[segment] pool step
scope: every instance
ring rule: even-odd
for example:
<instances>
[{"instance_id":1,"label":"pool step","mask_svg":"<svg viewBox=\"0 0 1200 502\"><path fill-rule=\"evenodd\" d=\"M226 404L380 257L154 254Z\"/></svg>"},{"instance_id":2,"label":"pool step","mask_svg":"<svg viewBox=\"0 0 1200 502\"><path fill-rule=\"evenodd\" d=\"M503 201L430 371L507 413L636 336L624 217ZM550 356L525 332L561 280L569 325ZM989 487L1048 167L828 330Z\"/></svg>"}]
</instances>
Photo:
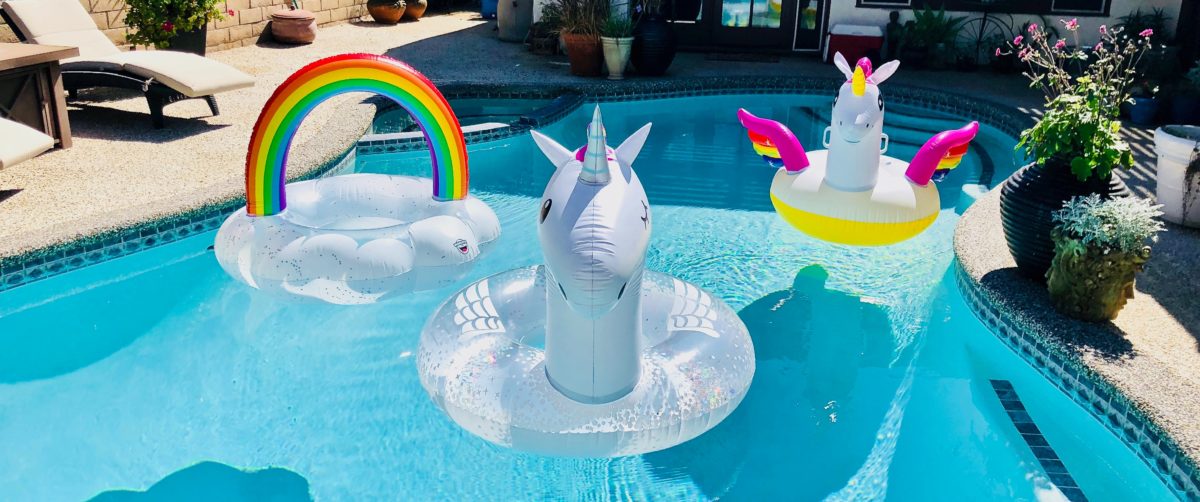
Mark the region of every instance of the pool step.
<instances>
[{"instance_id":1,"label":"pool step","mask_svg":"<svg viewBox=\"0 0 1200 502\"><path fill-rule=\"evenodd\" d=\"M1008 416L1041 465L1052 483L1072 502L1087 502L1087 498L1054 450L1028 413L1010 381L992 379L990 383Z\"/></svg>"}]
</instances>

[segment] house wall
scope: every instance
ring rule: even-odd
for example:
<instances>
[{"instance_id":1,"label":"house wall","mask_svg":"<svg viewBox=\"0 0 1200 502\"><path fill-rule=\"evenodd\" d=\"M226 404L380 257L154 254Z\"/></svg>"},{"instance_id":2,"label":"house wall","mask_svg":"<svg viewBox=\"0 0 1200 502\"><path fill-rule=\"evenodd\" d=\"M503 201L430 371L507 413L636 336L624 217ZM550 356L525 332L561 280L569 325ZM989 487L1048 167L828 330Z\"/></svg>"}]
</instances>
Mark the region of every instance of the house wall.
<instances>
[{"instance_id":1,"label":"house wall","mask_svg":"<svg viewBox=\"0 0 1200 502\"><path fill-rule=\"evenodd\" d=\"M1079 32L1082 45L1091 46L1099 41L1098 27L1103 24L1111 26L1120 22L1118 18L1140 8L1144 12L1156 8L1162 8L1167 16L1171 18L1168 23L1169 30L1173 32L1179 15L1182 0L1112 0L1109 17L1095 17L1055 15L1047 15L1046 19L1056 22L1061 18L1078 18L1081 25ZM830 26L837 24L852 24L885 26L888 22L889 9L864 8L856 8L854 0L831 0ZM1027 21L1041 22L1039 16L1013 14L1014 21L1018 27ZM911 11L901 10L901 23L912 19ZM978 13L951 12L947 15L961 16L967 14L977 18ZM1065 33L1059 24L1060 32ZM1169 33L1168 38L1174 33Z\"/></svg>"},{"instance_id":2,"label":"house wall","mask_svg":"<svg viewBox=\"0 0 1200 502\"><path fill-rule=\"evenodd\" d=\"M290 3L286 0L227 0L228 8L236 11L236 15L223 20L211 22L208 29L207 45L214 50L254 44L270 20L270 12L285 8ZM79 0L101 30L118 45L126 45L125 0ZM301 6L315 14L318 24L327 24L359 18L366 14L365 0L301 0ZM16 38L8 26L0 21L0 41L15 42ZM220 8L225 8L225 4L220 4Z\"/></svg>"}]
</instances>

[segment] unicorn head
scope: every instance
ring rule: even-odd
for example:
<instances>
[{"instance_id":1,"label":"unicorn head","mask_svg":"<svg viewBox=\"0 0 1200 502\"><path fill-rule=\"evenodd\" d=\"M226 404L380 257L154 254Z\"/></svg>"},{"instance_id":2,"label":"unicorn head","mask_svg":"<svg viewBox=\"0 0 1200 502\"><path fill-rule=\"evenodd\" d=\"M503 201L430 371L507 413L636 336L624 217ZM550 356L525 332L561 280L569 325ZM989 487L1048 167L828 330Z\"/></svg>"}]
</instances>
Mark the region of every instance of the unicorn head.
<instances>
[{"instance_id":1,"label":"unicorn head","mask_svg":"<svg viewBox=\"0 0 1200 502\"><path fill-rule=\"evenodd\" d=\"M835 54L834 61L838 69L846 76L847 80L840 88L834 103L832 124L842 140L851 143L859 143L869 136L873 136L880 133L883 120L884 102L878 86L891 76L899 66L899 61L892 61L884 64L874 71L868 58L861 58L852 71L841 52Z\"/></svg>"},{"instance_id":2,"label":"unicorn head","mask_svg":"<svg viewBox=\"0 0 1200 502\"><path fill-rule=\"evenodd\" d=\"M588 128L587 146L573 153L545 135L533 131L532 136L541 150L556 168L545 190L538 219L539 237L546 261L550 294L560 294L575 313L594 320L609 312L627 293L640 294L640 281L650 234L650 211L645 192L631 165L644 144L650 129L650 124L645 125L615 149L608 148L598 105Z\"/></svg>"}]
</instances>

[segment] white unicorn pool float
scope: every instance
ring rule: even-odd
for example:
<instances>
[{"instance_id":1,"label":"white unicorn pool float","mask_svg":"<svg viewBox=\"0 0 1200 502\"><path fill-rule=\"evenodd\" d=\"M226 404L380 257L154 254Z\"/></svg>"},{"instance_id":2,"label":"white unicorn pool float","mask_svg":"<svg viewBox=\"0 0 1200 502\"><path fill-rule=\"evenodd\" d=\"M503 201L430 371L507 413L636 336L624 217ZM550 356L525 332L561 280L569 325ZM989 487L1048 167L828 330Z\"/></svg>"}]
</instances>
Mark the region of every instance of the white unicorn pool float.
<instances>
[{"instance_id":1,"label":"white unicorn pool float","mask_svg":"<svg viewBox=\"0 0 1200 502\"><path fill-rule=\"evenodd\" d=\"M899 61L884 63L874 72L868 58L860 58L853 72L841 53L836 53L835 65L847 78L834 101L831 123L822 136L826 150L806 151L789 128L778 122L757 117L744 109L738 111L739 120L747 128L755 150L771 165L778 168L770 190L771 199L778 213L791 225L808 234L830 242L859 245L886 245L912 238L933 223L940 209L939 191L931 181L937 171L949 170L958 165L978 131L979 123L973 122L960 129L938 133L922 146L910 163L886 155L889 137L883 133L884 103L879 86L897 70Z\"/></svg>"},{"instance_id":2,"label":"white unicorn pool float","mask_svg":"<svg viewBox=\"0 0 1200 502\"><path fill-rule=\"evenodd\" d=\"M418 357L420 381L438 406L463 428L495 444L550 455L605 457L644 453L669 447L693 438L716 425L739 405L751 382L755 367L753 346L744 323L724 302L695 285L668 275L643 269L652 225L650 206L632 163L649 135L649 123L615 149L608 148L598 106L588 131L588 146L574 153L535 131L532 136L556 169L544 193L537 221L546 265L508 271L483 279L454 295L433 314L422 332Z\"/></svg>"}]
</instances>

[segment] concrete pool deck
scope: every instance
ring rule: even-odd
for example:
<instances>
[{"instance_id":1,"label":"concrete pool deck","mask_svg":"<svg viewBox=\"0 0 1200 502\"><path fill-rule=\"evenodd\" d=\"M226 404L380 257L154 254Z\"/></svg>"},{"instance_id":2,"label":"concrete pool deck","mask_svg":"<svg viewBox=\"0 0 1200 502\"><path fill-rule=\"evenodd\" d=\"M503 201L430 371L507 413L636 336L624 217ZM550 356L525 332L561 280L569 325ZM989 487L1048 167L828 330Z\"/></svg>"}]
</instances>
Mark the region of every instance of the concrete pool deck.
<instances>
[{"instance_id":1,"label":"concrete pool deck","mask_svg":"<svg viewBox=\"0 0 1200 502\"><path fill-rule=\"evenodd\" d=\"M470 12L426 17L419 22L384 27L368 23L323 26L315 45L285 48L264 44L209 54L256 77L256 87L219 95L223 115L211 118L203 101L184 102L167 107L167 128L153 130L143 99L136 95L108 92L85 93L82 101L69 107L76 146L53 152L0 172L0 259L238 198L242 195L245 147L260 109L277 85L298 68L318 58L345 52L387 53L410 63L439 84L465 83L588 87L602 81L569 76L563 59L530 55L521 45L497 42L489 24ZM1194 263L1200 261L1200 233L1171 227L1139 282L1139 293L1116 322L1097 337L1117 346L1116 352L1093 347L1082 327L1057 323L1037 284L1002 280L1011 263L1003 245L994 191L984 197L965 215L956 244L964 271L978 283L1027 306L1034 321L1064 337L1077 339L1077 358L1127 394L1173 437L1191 458L1200 458L1200 405L1193 396L1200 395L1200 303ZM348 150L369 126L376 107L362 95L348 95L316 110L305 123L292 150L289 175L296 178L319 168ZM1035 115L1040 99L1019 76L989 73L927 72L904 70L886 84L901 84L973 94ZM632 81L678 83L700 78L732 76L835 75L833 67L802 58L785 58L773 63L710 61L704 54L680 53L667 78ZM1138 164L1125 175L1136 194L1151 197L1155 183L1151 133L1133 127L1129 130Z\"/></svg>"}]
</instances>

